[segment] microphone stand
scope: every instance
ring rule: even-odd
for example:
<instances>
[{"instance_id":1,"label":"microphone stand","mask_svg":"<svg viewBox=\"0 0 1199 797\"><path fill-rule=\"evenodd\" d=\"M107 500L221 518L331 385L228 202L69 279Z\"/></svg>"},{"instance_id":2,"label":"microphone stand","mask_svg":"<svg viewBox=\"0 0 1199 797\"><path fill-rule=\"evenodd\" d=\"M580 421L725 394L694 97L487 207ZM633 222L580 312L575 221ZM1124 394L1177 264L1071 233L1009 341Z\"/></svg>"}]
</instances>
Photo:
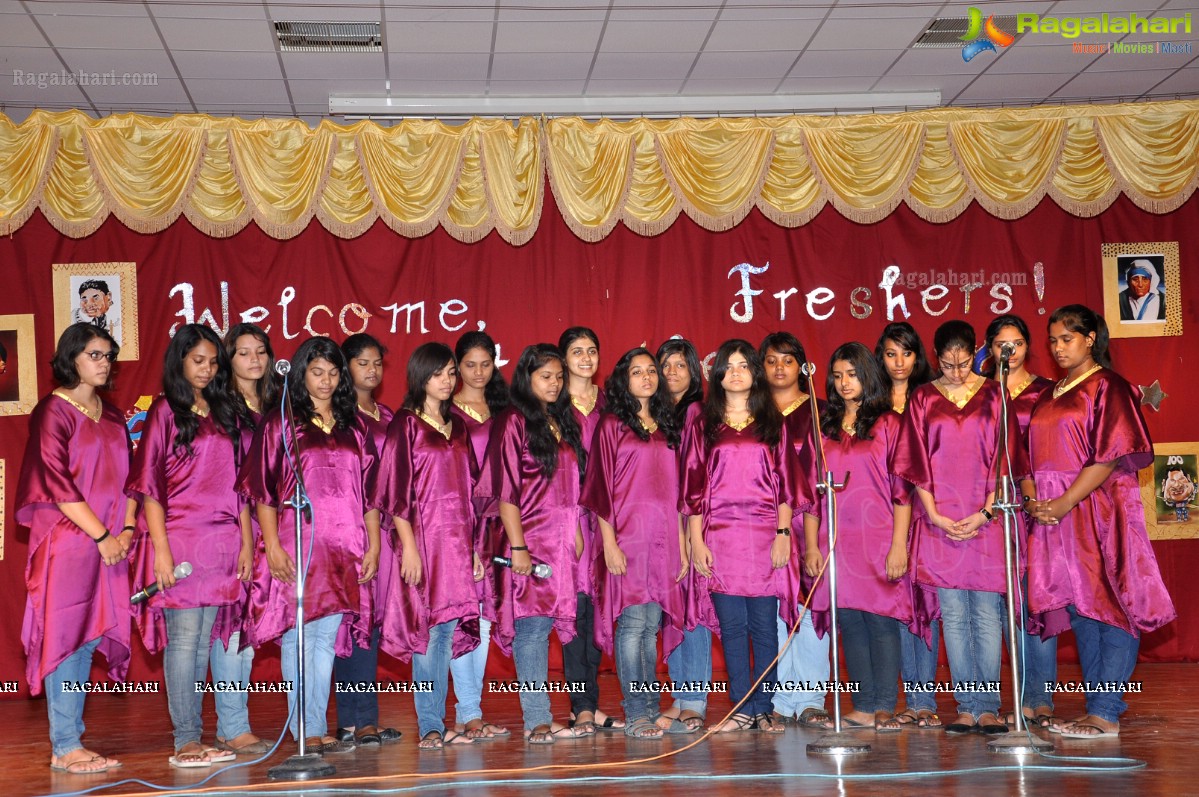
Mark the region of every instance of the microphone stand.
<instances>
[{"instance_id":1,"label":"microphone stand","mask_svg":"<svg viewBox=\"0 0 1199 797\"><path fill-rule=\"evenodd\" d=\"M850 478L848 471L843 481L837 483L822 453L820 439L819 414L814 383L815 364L805 362L800 371L806 376L809 397L813 451L816 457L817 489L824 497L827 522L828 554L825 572L829 588L830 610L830 626L831 682L833 689L833 709L834 728L806 746L807 752L813 754L835 755L870 752L872 746L857 736L843 731L840 707L839 642L837 615L837 574L835 549L837 530L836 492L845 488Z\"/></svg>"},{"instance_id":2,"label":"microphone stand","mask_svg":"<svg viewBox=\"0 0 1199 797\"><path fill-rule=\"evenodd\" d=\"M268 780L296 780L301 781L332 776L337 769L325 760L320 753L309 753L306 749L305 706L305 656L304 598L307 572L307 563L302 538L302 525L305 518L311 523L311 507L303 477L293 413L287 388L286 369L284 375L280 409L282 420L283 446L288 464L295 475L296 485L288 505L292 507L294 520L296 581L295 586L296 610L296 683L291 686L297 690L296 706L298 737L298 753L268 770Z\"/></svg>"},{"instance_id":3,"label":"microphone stand","mask_svg":"<svg viewBox=\"0 0 1199 797\"><path fill-rule=\"evenodd\" d=\"M1014 552L1014 535L1017 527L1016 512L1023 509L1023 503L1016 500L1017 491L1010 471L1009 406L1007 379L1010 367L1010 354L1004 351L999 360L996 371L1001 397L998 455L999 463L994 510L1002 513L1005 563L1008 650L1010 663L1013 704L1013 730L988 740L988 751L995 753L1020 754L1041 752L1054 749L1052 743L1033 735L1027 731L1022 710L1022 680L1019 653L1022 648L1017 642L1017 633L1024 633L1017 623L1017 612L1021 612L1023 601L1016 601L1016 590L1020 585L1018 566Z\"/></svg>"}]
</instances>

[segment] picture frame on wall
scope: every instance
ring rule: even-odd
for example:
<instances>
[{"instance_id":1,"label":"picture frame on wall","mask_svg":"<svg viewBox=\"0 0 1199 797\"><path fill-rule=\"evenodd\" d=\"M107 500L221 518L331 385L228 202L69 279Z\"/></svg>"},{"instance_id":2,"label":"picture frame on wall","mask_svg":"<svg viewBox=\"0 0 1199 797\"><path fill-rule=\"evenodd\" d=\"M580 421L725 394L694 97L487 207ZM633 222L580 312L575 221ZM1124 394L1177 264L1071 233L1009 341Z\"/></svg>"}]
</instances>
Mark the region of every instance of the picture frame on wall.
<instances>
[{"instance_id":1,"label":"picture frame on wall","mask_svg":"<svg viewBox=\"0 0 1199 797\"><path fill-rule=\"evenodd\" d=\"M18 314L14 315L0 315L0 416L28 415L37 404L38 396L33 314Z\"/></svg>"},{"instance_id":2,"label":"picture frame on wall","mask_svg":"<svg viewBox=\"0 0 1199 797\"><path fill-rule=\"evenodd\" d=\"M1179 247L1178 242L1145 242L1141 243L1111 243L1102 245L1104 300L1104 315L1112 338L1177 336L1182 334L1182 319Z\"/></svg>"},{"instance_id":3,"label":"picture frame on wall","mask_svg":"<svg viewBox=\"0 0 1199 797\"><path fill-rule=\"evenodd\" d=\"M81 322L93 324L107 330L117 342L120 349L118 361L139 360L136 263L131 262L109 262L101 263L52 264L55 339L71 324Z\"/></svg>"},{"instance_id":4,"label":"picture frame on wall","mask_svg":"<svg viewBox=\"0 0 1199 797\"><path fill-rule=\"evenodd\" d=\"M1183 443L1160 443L1154 445L1154 463L1140 471L1139 478L1147 528L1151 539L1199 539L1199 442Z\"/></svg>"}]
</instances>

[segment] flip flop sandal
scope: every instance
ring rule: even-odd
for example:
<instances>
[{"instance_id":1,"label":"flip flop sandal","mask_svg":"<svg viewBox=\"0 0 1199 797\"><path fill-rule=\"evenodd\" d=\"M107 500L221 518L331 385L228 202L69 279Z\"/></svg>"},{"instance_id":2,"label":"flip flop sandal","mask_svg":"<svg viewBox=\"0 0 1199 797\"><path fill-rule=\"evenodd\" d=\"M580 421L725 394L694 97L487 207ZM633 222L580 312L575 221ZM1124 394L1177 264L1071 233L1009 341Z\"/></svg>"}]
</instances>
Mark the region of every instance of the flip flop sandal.
<instances>
[{"instance_id":1,"label":"flip flop sandal","mask_svg":"<svg viewBox=\"0 0 1199 797\"><path fill-rule=\"evenodd\" d=\"M810 707L803 710L797 720L801 727L819 730L832 730L831 718L827 713L820 709Z\"/></svg>"},{"instance_id":2,"label":"flip flop sandal","mask_svg":"<svg viewBox=\"0 0 1199 797\"><path fill-rule=\"evenodd\" d=\"M646 717L641 717L626 725L622 730L626 738L641 740L655 740L660 739L664 736L664 731L652 721Z\"/></svg>"},{"instance_id":3,"label":"flip flop sandal","mask_svg":"<svg viewBox=\"0 0 1199 797\"><path fill-rule=\"evenodd\" d=\"M554 731L548 726L537 726L547 728L543 731L535 729L528 734L526 740L529 745L553 745L556 740Z\"/></svg>"},{"instance_id":4,"label":"flip flop sandal","mask_svg":"<svg viewBox=\"0 0 1199 797\"><path fill-rule=\"evenodd\" d=\"M589 723L580 723L573 727L567 727L561 728L555 731L550 731L550 735L555 739L564 738L582 738L593 734L581 730L581 727Z\"/></svg>"},{"instance_id":5,"label":"flip flop sandal","mask_svg":"<svg viewBox=\"0 0 1199 797\"><path fill-rule=\"evenodd\" d=\"M171 767L183 769L198 768L208 768L212 766L212 762L203 758L204 753L191 753L183 754L177 753L168 758L168 762Z\"/></svg>"},{"instance_id":6,"label":"flip flop sandal","mask_svg":"<svg viewBox=\"0 0 1199 797\"><path fill-rule=\"evenodd\" d=\"M443 745L447 747L451 745L469 745L474 743L474 740L469 737L464 733L460 733L453 730L447 730L443 737Z\"/></svg>"},{"instance_id":7,"label":"flip flop sandal","mask_svg":"<svg viewBox=\"0 0 1199 797\"><path fill-rule=\"evenodd\" d=\"M841 720L842 724L853 729L859 729L874 728L874 722L861 722L844 717L842 717Z\"/></svg>"},{"instance_id":8,"label":"flip flop sandal","mask_svg":"<svg viewBox=\"0 0 1199 797\"><path fill-rule=\"evenodd\" d=\"M927 710L921 710L917 712L918 721L923 721L925 724L921 725L918 723L916 727L919 730L935 730L939 731L943 729L943 724L940 724L940 719L938 713ZM939 724L933 725L928 722L932 719L936 719Z\"/></svg>"},{"instance_id":9,"label":"flip flop sandal","mask_svg":"<svg viewBox=\"0 0 1199 797\"><path fill-rule=\"evenodd\" d=\"M431 731L422 737L418 745L418 749L422 752L440 750L444 749L444 739L442 733L435 731ZM435 740L436 744L424 744L427 742L434 742Z\"/></svg>"},{"instance_id":10,"label":"flip flop sandal","mask_svg":"<svg viewBox=\"0 0 1199 797\"><path fill-rule=\"evenodd\" d=\"M271 745L266 741L259 739L258 741L239 747L235 747L230 744L228 740L218 738L215 741L215 748L220 751L228 751L240 755L260 755L271 751Z\"/></svg>"},{"instance_id":11,"label":"flip flop sandal","mask_svg":"<svg viewBox=\"0 0 1199 797\"><path fill-rule=\"evenodd\" d=\"M902 732L903 728L902 724L898 727L887 727L885 723L892 721L890 720L884 720L880 722L876 720L875 725L875 729L877 733L895 733ZM891 720L895 720L894 716Z\"/></svg>"},{"instance_id":12,"label":"flip flop sandal","mask_svg":"<svg viewBox=\"0 0 1199 797\"><path fill-rule=\"evenodd\" d=\"M907 709L896 714L893 718L900 723L901 727L905 728L910 727L919 727L919 721L920 719L915 711L911 709Z\"/></svg>"},{"instance_id":13,"label":"flip flop sandal","mask_svg":"<svg viewBox=\"0 0 1199 797\"><path fill-rule=\"evenodd\" d=\"M1090 740L1104 738L1115 738L1119 736L1119 729L1113 730L1105 730L1096 725L1088 723L1075 723L1067 727L1082 729L1086 728L1098 731L1098 733L1084 733L1077 731L1066 730L1064 729L1060 731L1061 738Z\"/></svg>"},{"instance_id":14,"label":"flip flop sandal","mask_svg":"<svg viewBox=\"0 0 1199 797\"><path fill-rule=\"evenodd\" d=\"M658 719L667 719L670 723L667 728L661 728L655 720L653 724L661 729L665 734L680 735L689 735L695 733L697 729L686 724L686 722L678 718L672 718L659 715ZM630 735L628 732L629 728L625 728L626 735Z\"/></svg>"},{"instance_id":15,"label":"flip flop sandal","mask_svg":"<svg viewBox=\"0 0 1199 797\"><path fill-rule=\"evenodd\" d=\"M597 731L598 730L608 732L623 732L627 726L626 724L617 725L618 720L608 715L602 723L593 723Z\"/></svg>"},{"instance_id":16,"label":"flip flop sandal","mask_svg":"<svg viewBox=\"0 0 1199 797\"><path fill-rule=\"evenodd\" d=\"M688 709L681 712L678 719L694 732L700 730L703 726L705 719L702 715Z\"/></svg>"},{"instance_id":17,"label":"flip flop sandal","mask_svg":"<svg viewBox=\"0 0 1199 797\"><path fill-rule=\"evenodd\" d=\"M720 723L722 725L726 722L732 722L735 727L724 730L718 730L719 726L714 726L711 733L729 733L742 731L755 730L754 718L744 714L735 714Z\"/></svg>"},{"instance_id":18,"label":"flip flop sandal","mask_svg":"<svg viewBox=\"0 0 1199 797\"><path fill-rule=\"evenodd\" d=\"M237 753L230 750L219 749L215 747L206 747L204 752L207 754L209 762L215 764L229 762L237 759Z\"/></svg>"},{"instance_id":19,"label":"flip flop sandal","mask_svg":"<svg viewBox=\"0 0 1199 797\"><path fill-rule=\"evenodd\" d=\"M87 775L100 774L106 772L109 767L103 767L96 769L76 769L76 768L96 762L102 756L96 755L89 758L77 760L65 766L52 764L50 766L51 771L75 775Z\"/></svg>"}]
</instances>

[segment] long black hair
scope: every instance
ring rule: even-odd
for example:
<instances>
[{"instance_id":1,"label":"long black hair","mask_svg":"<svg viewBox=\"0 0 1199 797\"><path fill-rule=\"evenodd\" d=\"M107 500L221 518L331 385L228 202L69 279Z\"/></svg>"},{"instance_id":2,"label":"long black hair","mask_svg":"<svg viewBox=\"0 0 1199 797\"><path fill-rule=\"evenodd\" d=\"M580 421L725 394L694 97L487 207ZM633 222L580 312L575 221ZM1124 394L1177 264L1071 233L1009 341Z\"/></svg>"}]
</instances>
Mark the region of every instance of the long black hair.
<instances>
[{"instance_id":1,"label":"long black hair","mask_svg":"<svg viewBox=\"0 0 1199 797\"><path fill-rule=\"evenodd\" d=\"M406 371L407 381L407 390L403 403L403 407L414 412L423 411L426 395L426 385L435 374L443 369L455 367L456 363L453 353L447 345L439 342L428 342L418 347L409 358ZM440 401L439 411L442 422L449 423L451 415L452 399Z\"/></svg>"},{"instance_id":2,"label":"long black hair","mask_svg":"<svg viewBox=\"0 0 1199 797\"><path fill-rule=\"evenodd\" d=\"M872 439L872 428L880 416L891 409L891 387L889 379L869 349L859 342L849 342L838 347L831 356L826 384L827 403L820 417L821 429L825 436L839 441L847 404L835 385L833 371L836 362L845 361L851 365L862 388L863 392L854 425L855 436L859 439Z\"/></svg>"},{"instance_id":3,"label":"long black hair","mask_svg":"<svg viewBox=\"0 0 1199 797\"><path fill-rule=\"evenodd\" d=\"M1061 322L1069 331L1085 336L1095 333L1095 341L1091 348L1091 355L1097 364L1110 369L1112 365L1109 349L1110 340L1108 327L1103 317L1084 305L1078 304L1070 304L1059 308L1052 313L1046 326Z\"/></svg>"},{"instance_id":4,"label":"long black hair","mask_svg":"<svg viewBox=\"0 0 1199 797\"><path fill-rule=\"evenodd\" d=\"M933 380L933 371L921 339L912 325L907 322L892 322L885 327L876 344L874 354L885 376L890 380L885 361L885 346L888 341L895 342L903 351L911 351L915 356L912 372L906 385L907 399L916 388Z\"/></svg>"},{"instance_id":5,"label":"long black hair","mask_svg":"<svg viewBox=\"0 0 1199 797\"><path fill-rule=\"evenodd\" d=\"M67 389L73 389L79 385L80 379L75 362L76 358L85 351L89 342L97 338L107 341L111 345L110 362L114 362L119 352L119 346L111 335L104 329L85 322L78 322L67 327L60 336L51 363L53 376L58 385ZM115 368L110 368L108 381L102 388L106 390L111 388L111 379Z\"/></svg>"},{"instance_id":6,"label":"long black hair","mask_svg":"<svg viewBox=\"0 0 1199 797\"><path fill-rule=\"evenodd\" d=\"M759 348L758 353L764 365L768 349L773 349L781 354L793 356L802 367L807 361L805 349L796 336L789 332L779 331L767 335L763 340ZM806 380L801 376L798 382L798 387L801 392L807 394Z\"/></svg>"},{"instance_id":7,"label":"long black hair","mask_svg":"<svg viewBox=\"0 0 1199 797\"><path fill-rule=\"evenodd\" d=\"M263 376L256 381L255 390L259 412L264 415L275 406L280 393L281 379L275 371L275 357L269 337L261 328L252 323L242 322L231 327L224 339L224 350L230 362L230 372L227 385L231 403L241 422L252 429L257 427L254 415L246 405L232 370L231 364L237 349L236 345L239 337L248 335L259 341L264 347L267 357L267 363Z\"/></svg>"},{"instance_id":8,"label":"long black hair","mask_svg":"<svg viewBox=\"0 0 1199 797\"><path fill-rule=\"evenodd\" d=\"M1005 328L1014 328L1025 341L1027 353L1031 341L1028 326L1021 317L1013 314L1005 314L996 317L988 324L984 336L985 340L984 347L987 352L987 356L983 361L981 373L988 378L994 378L996 373L996 364L991 352L996 336Z\"/></svg>"},{"instance_id":9,"label":"long black hair","mask_svg":"<svg viewBox=\"0 0 1199 797\"><path fill-rule=\"evenodd\" d=\"M607 401L605 411L613 414L642 440L649 441L650 435L639 421L640 401L631 394L629 372L634 358L643 355L650 358L656 370L660 370L658 362L646 347L637 347L625 353L616 364L612 373L605 382L604 389ZM657 389L649 400L649 411L652 419L664 433L670 448L677 448L680 439L679 420L672 398L663 379L659 377Z\"/></svg>"},{"instance_id":10,"label":"long black hair","mask_svg":"<svg viewBox=\"0 0 1199 797\"><path fill-rule=\"evenodd\" d=\"M184 448L189 456L194 453L191 445L199 428L199 420L192 411L195 401L194 389L184 376L184 360L196 347L205 342L211 344L217 357L217 370L201 392L209 406L209 414L232 441L237 439L237 414L229 400L227 385L231 371L229 359L221 340L209 327L198 324L187 324L178 328L168 346L164 357L162 379L163 393L173 414L176 428L172 449ZM235 451L241 447L235 443Z\"/></svg>"},{"instance_id":11,"label":"long black hair","mask_svg":"<svg viewBox=\"0 0 1199 797\"><path fill-rule=\"evenodd\" d=\"M487 353L493 364L493 374L484 389L484 397L491 415L496 415L510 404L508 387L496 362L498 355L498 349L493 339L483 331L469 331L460 337L454 346L454 359L460 364L470 350L480 348Z\"/></svg>"},{"instance_id":12,"label":"long black hair","mask_svg":"<svg viewBox=\"0 0 1199 797\"><path fill-rule=\"evenodd\" d=\"M685 417L687 408L693 403L702 402L704 398L702 368L695 346L688 340L681 338L672 338L663 342L658 348L656 358L661 371L669 357L675 354L680 354L683 358L689 371L690 383L688 389L675 405L676 414L680 425Z\"/></svg>"},{"instance_id":13,"label":"long black hair","mask_svg":"<svg viewBox=\"0 0 1199 797\"><path fill-rule=\"evenodd\" d=\"M339 380L331 398L331 407L336 426L341 429L350 429L357 421L357 402L345 359L340 348L329 337L312 337L302 343L291 359L291 369L287 377L292 410L299 424L311 423L316 415L315 408L305 383L306 371L310 363L318 359L324 359L338 370Z\"/></svg>"},{"instance_id":14,"label":"long black hair","mask_svg":"<svg viewBox=\"0 0 1199 797\"><path fill-rule=\"evenodd\" d=\"M580 481L585 471L586 453L581 442L581 431L571 409L570 396L565 384L565 362L561 352L551 343L537 343L525 348L515 366L510 392L511 405L525 417L529 449L546 479L552 478L558 466L558 443L549 425L550 418L556 423L563 438L576 452ZM532 375L552 360L557 361L563 369L564 383L556 401L544 407L532 391Z\"/></svg>"},{"instance_id":15,"label":"long black hair","mask_svg":"<svg viewBox=\"0 0 1199 797\"><path fill-rule=\"evenodd\" d=\"M770 446L777 444L780 438L783 418L772 398L761 359L752 344L742 339L731 339L723 343L717 351L711 373L709 393L704 405L705 439L708 449L714 444L720 427L724 422L726 407L726 394L722 383L731 355L741 353L749 365L752 378L748 406L749 414L755 419L755 432L758 440Z\"/></svg>"}]
</instances>

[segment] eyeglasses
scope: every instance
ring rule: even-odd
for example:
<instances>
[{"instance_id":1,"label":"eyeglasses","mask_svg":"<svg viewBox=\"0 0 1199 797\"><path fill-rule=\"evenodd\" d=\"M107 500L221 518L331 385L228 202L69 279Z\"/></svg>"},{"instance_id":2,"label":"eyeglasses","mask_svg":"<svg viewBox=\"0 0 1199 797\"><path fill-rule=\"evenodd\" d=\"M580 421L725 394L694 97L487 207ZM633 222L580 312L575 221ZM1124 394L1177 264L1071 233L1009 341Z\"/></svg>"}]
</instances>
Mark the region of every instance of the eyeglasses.
<instances>
[{"instance_id":1,"label":"eyeglasses","mask_svg":"<svg viewBox=\"0 0 1199 797\"><path fill-rule=\"evenodd\" d=\"M117 358L117 353L112 351L105 352L96 350L89 350L82 353L95 363L103 359L107 359L110 363L115 361Z\"/></svg>"},{"instance_id":2,"label":"eyeglasses","mask_svg":"<svg viewBox=\"0 0 1199 797\"><path fill-rule=\"evenodd\" d=\"M972 367L972 362L968 361L960 363L949 363L943 360L938 362L942 371L954 371L958 372L969 371Z\"/></svg>"}]
</instances>

